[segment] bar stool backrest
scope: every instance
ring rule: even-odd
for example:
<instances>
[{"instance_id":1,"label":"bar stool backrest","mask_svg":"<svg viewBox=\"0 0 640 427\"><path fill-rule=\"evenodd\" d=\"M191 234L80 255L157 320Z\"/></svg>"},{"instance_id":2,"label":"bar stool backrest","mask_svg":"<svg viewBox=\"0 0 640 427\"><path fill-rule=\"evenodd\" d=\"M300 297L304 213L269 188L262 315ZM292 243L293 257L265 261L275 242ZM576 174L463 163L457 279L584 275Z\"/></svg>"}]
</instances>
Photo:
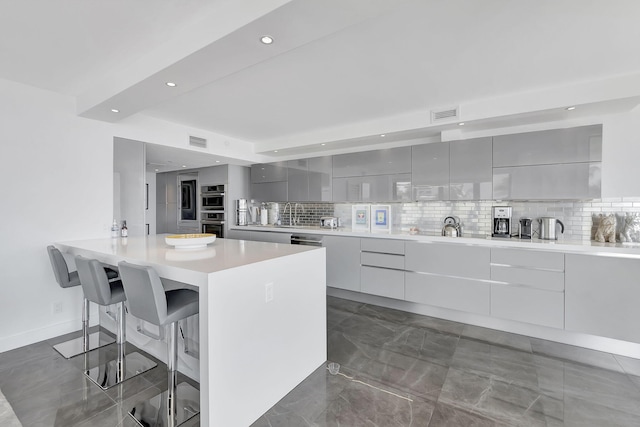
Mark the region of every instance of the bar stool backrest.
<instances>
[{"instance_id":1,"label":"bar stool backrest","mask_svg":"<svg viewBox=\"0 0 640 427\"><path fill-rule=\"evenodd\" d=\"M80 285L76 272L70 273L68 269L68 266L60 250L52 245L48 245L47 250L54 273L55 278L60 287L66 288Z\"/></svg>"},{"instance_id":2,"label":"bar stool backrest","mask_svg":"<svg viewBox=\"0 0 640 427\"><path fill-rule=\"evenodd\" d=\"M151 267L132 264L123 261L118 264L120 274L127 299L130 313L134 316L140 319L162 327L167 323L167 300L163 285L156 271Z\"/></svg>"},{"instance_id":3,"label":"bar stool backrest","mask_svg":"<svg viewBox=\"0 0 640 427\"><path fill-rule=\"evenodd\" d=\"M107 305L112 304L112 298L111 287L103 265L99 261L81 256L76 256L75 260L83 290L86 299L100 305Z\"/></svg>"}]
</instances>

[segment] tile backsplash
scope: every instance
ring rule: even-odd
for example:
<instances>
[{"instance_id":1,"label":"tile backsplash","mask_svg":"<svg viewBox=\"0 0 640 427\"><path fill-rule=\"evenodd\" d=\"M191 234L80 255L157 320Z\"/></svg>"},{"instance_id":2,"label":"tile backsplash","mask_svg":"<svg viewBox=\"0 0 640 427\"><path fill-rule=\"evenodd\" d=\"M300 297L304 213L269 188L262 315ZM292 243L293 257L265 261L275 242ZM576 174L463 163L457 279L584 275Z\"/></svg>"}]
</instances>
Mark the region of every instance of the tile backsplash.
<instances>
[{"instance_id":1,"label":"tile backsplash","mask_svg":"<svg viewBox=\"0 0 640 427\"><path fill-rule=\"evenodd\" d=\"M391 212L393 227L400 232L408 232L411 227L417 227L423 234L437 234L441 231L444 217L451 215L458 217L463 225L463 236L488 236L492 228L491 207L496 206L511 206L513 211L512 233L518 233L518 218L527 217L534 219L533 225L534 233L539 229L535 218L546 216L555 217L564 223L566 232L558 238L568 240L593 240L596 226L599 220L599 214L612 213L620 214L629 213L640 213L640 197L598 199L583 201L516 201L502 202L489 200L473 201L438 201L403 203L385 203L391 206ZM344 226L351 227L351 203L301 203L306 211L300 215L300 225L318 225L321 216L335 216L340 217ZM281 213L285 203L281 203Z\"/></svg>"}]
</instances>

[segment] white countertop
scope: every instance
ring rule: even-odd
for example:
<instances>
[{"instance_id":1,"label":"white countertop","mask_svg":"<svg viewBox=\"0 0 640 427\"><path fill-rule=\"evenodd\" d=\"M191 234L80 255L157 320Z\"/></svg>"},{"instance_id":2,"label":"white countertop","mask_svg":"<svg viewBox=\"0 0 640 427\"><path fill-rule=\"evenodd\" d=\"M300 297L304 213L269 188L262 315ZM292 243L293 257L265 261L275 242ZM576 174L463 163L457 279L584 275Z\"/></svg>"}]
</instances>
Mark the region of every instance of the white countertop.
<instances>
[{"instance_id":1,"label":"white countertop","mask_svg":"<svg viewBox=\"0 0 640 427\"><path fill-rule=\"evenodd\" d=\"M517 238L496 238L479 236L454 238L437 235L421 234L412 235L399 230L388 233L377 233L354 231L350 228L344 227L334 229L317 227L286 227L250 225L248 226L231 226L232 230L260 231L264 232L268 231L295 234L310 234L333 235L367 238L376 238L397 239L415 241L451 243L456 244L478 245L496 247L509 247L563 252L634 258L640 258L640 244L602 243L594 241L572 240L559 239L554 241L537 239L525 240Z\"/></svg>"},{"instance_id":2,"label":"white countertop","mask_svg":"<svg viewBox=\"0 0 640 427\"><path fill-rule=\"evenodd\" d=\"M132 262L140 262L150 265L157 265L168 266L207 274L290 255L311 250L317 250L317 247L247 241L227 239L218 239L204 248L196 249L175 249L165 243L166 234L141 237L111 238L59 242L55 244L64 252L74 253L79 250L101 254L103 261L110 262L113 266L123 259Z\"/></svg>"}]
</instances>

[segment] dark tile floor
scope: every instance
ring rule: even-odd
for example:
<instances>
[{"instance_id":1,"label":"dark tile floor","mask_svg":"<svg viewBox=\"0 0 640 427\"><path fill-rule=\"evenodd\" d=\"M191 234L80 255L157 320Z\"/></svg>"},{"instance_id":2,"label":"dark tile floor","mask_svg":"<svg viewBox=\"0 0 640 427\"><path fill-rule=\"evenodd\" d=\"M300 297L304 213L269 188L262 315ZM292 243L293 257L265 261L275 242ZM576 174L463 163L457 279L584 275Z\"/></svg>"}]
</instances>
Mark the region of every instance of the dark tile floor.
<instances>
[{"instance_id":1,"label":"dark tile floor","mask_svg":"<svg viewBox=\"0 0 640 427\"><path fill-rule=\"evenodd\" d=\"M329 297L328 302L328 361L341 364L338 375L332 375L323 365L258 420L251 427L368 426L640 426L640 361L599 352ZM69 335L0 354L0 387L24 426L48 426L134 427L126 412L133 401L156 394L167 383L164 364L105 393L81 375L84 365L93 366L112 355L114 348L91 352L86 361L82 356L67 360L58 355L51 345L69 339ZM200 424L196 416L185 427ZM129 352L140 351L129 345Z\"/></svg>"}]
</instances>

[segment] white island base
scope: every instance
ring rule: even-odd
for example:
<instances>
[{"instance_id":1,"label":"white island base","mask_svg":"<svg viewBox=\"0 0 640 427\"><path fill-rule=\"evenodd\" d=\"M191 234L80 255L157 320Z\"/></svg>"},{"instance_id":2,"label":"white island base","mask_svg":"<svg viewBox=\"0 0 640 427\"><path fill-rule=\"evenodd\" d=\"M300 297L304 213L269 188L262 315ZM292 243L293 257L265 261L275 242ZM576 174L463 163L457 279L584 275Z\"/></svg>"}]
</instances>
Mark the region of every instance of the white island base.
<instances>
[{"instance_id":1,"label":"white island base","mask_svg":"<svg viewBox=\"0 0 640 427\"><path fill-rule=\"evenodd\" d=\"M197 287L200 295L199 332L201 426L249 426L316 369L326 361L326 276L324 248L220 239L200 251L178 252L164 243L164 235L125 239L103 239L57 243L62 252L92 257L112 266L123 260L153 266L162 277ZM151 354L166 361L166 355L150 349Z\"/></svg>"}]
</instances>

